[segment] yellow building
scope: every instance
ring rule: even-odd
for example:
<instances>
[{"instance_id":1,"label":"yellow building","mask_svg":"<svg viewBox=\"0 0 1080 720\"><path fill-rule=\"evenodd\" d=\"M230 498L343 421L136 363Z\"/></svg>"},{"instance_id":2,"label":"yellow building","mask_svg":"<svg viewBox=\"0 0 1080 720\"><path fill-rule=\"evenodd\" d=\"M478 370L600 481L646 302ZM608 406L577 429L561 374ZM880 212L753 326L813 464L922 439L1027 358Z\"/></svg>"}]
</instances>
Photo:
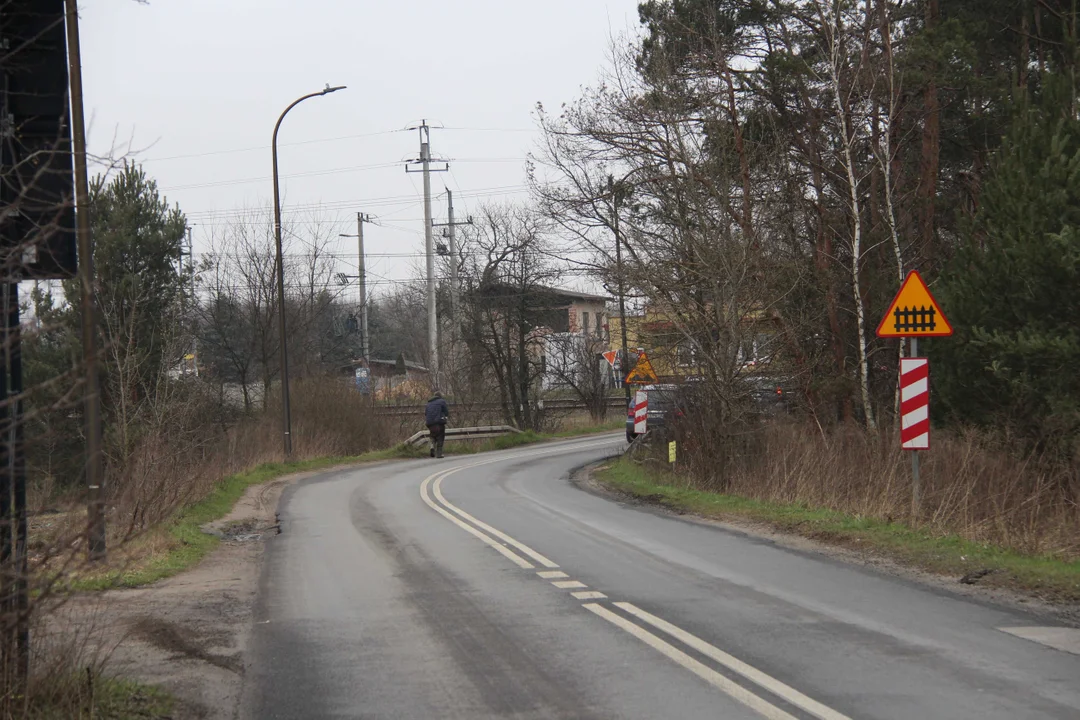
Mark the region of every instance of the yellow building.
<instances>
[{"instance_id":1,"label":"yellow building","mask_svg":"<svg viewBox=\"0 0 1080 720\"><path fill-rule=\"evenodd\" d=\"M640 353L645 352L661 382L676 382L688 378L699 377L703 374L699 350L676 326L669 314L655 308L646 308L644 314L626 316L627 346L632 360L631 367ZM749 367L768 363L772 358L776 343L776 332L765 313L755 313L747 319L745 325L747 330L738 354L738 361ZM622 318L613 314L608 320L610 349L621 353L622 345Z\"/></svg>"}]
</instances>

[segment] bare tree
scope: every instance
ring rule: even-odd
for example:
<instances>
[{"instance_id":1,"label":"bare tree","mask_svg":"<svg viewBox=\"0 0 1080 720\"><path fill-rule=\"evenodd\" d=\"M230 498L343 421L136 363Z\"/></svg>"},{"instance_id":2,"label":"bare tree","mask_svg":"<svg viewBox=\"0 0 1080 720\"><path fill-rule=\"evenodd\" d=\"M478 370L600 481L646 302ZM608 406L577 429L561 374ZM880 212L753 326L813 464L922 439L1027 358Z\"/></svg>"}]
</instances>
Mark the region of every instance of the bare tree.
<instances>
[{"instance_id":1,"label":"bare tree","mask_svg":"<svg viewBox=\"0 0 1080 720\"><path fill-rule=\"evenodd\" d=\"M551 296L546 287L555 277L555 270L548 256L547 228L542 218L520 204L485 207L465 240L468 260L463 280L463 317L470 318L461 330L473 376L491 379L497 388L505 419L519 427L537 429L541 420L538 400L544 367L542 337L552 323L552 310L562 303Z\"/></svg>"},{"instance_id":2,"label":"bare tree","mask_svg":"<svg viewBox=\"0 0 1080 720\"><path fill-rule=\"evenodd\" d=\"M235 218L214 236L199 271L201 294L196 307L200 343L207 363L215 365L218 379L239 385L244 406L249 409L260 397L264 404L279 375L279 307L276 289L276 256L270 216L264 211L252 210ZM318 374L351 357L356 341L345 321L348 310L338 301L343 289L334 280L336 265L330 248L333 238L330 225L317 213L283 229L286 279L286 316L293 373L299 376ZM253 397L252 389L257 386L259 398Z\"/></svg>"},{"instance_id":3,"label":"bare tree","mask_svg":"<svg viewBox=\"0 0 1080 720\"><path fill-rule=\"evenodd\" d=\"M611 384L608 364L601 354L608 349L606 338L601 335L566 333L551 333L544 338L546 363L544 371L549 386L568 388L583 402L592 419L597 422L603 421L607 413L607 401Z\"/></svg>"}]
</instances>

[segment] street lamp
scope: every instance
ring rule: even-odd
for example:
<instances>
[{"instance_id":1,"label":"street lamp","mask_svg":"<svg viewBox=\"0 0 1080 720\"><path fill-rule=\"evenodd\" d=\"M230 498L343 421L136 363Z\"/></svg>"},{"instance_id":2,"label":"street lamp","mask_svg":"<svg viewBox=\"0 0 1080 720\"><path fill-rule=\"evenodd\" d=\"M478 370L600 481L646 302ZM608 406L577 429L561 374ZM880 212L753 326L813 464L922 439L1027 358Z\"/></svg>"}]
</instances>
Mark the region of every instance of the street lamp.
<instances>
[{"instance_id":1,"label":"street lamp","mask_svg":"<svg viewBox=\"0 0 1080 720\"><path fill-rule=\"evenodd\" d=\"M288 371L288 359L286 337L286 315L284 285L284 274L281 229L281 212L279 196L277 145L278 132L282 121L290 110L303 101L313 97L325 95L345 88L345 86L330 87L328 83L323 90L305 95L292 102L280 115L274 127L272 142L274 225L275 235L279 309L280 355L282 386L282 399L284 452L286 457L290 456L292 451Z\"/></svg>"}]
</instances>

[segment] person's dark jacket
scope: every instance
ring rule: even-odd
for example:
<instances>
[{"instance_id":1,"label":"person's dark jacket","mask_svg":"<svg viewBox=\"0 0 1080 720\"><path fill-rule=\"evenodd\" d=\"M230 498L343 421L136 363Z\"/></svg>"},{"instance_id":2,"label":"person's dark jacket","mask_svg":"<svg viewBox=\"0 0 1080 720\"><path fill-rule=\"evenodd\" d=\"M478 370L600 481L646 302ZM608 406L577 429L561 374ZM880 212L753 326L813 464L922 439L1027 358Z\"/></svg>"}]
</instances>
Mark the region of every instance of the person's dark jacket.
<instances>
[{"instance_id":1,"label":"person's dark jacket","mask_svg":"<svg viewBox=\"0 0 1080 720\"><path fill-rule=\"evenodd\" d=\"M425 413L425 425L446 424L449 414L449 410L447 402L440 394L437 394L427 402Z\"/></svg>"}]
</instances>

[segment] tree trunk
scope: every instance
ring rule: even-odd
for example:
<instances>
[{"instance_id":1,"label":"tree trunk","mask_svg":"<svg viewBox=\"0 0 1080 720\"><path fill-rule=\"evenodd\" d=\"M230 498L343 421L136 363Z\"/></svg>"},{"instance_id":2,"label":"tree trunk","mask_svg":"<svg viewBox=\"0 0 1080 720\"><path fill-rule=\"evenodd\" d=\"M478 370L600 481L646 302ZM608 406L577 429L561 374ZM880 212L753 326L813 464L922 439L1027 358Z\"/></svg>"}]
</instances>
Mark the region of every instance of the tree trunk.
<instances>
[{"instance_id":1,"label":"tree trunk","mask_svg":"<svg viewBox=\"0 0 1080 720\"><path fill-rule=\"evenodd\" d=\"M924 91L924 116L918 199L920 210L919 225L922 257L930 259L936 255L935 230L935 207L940 155L940 111L938 91L936 84L937 64L932 61L928 71L929 78ZM937 27L940 15L938 0L927 0L925 20L927 31L932 31Z\"/></svg>"}]
</instances>

